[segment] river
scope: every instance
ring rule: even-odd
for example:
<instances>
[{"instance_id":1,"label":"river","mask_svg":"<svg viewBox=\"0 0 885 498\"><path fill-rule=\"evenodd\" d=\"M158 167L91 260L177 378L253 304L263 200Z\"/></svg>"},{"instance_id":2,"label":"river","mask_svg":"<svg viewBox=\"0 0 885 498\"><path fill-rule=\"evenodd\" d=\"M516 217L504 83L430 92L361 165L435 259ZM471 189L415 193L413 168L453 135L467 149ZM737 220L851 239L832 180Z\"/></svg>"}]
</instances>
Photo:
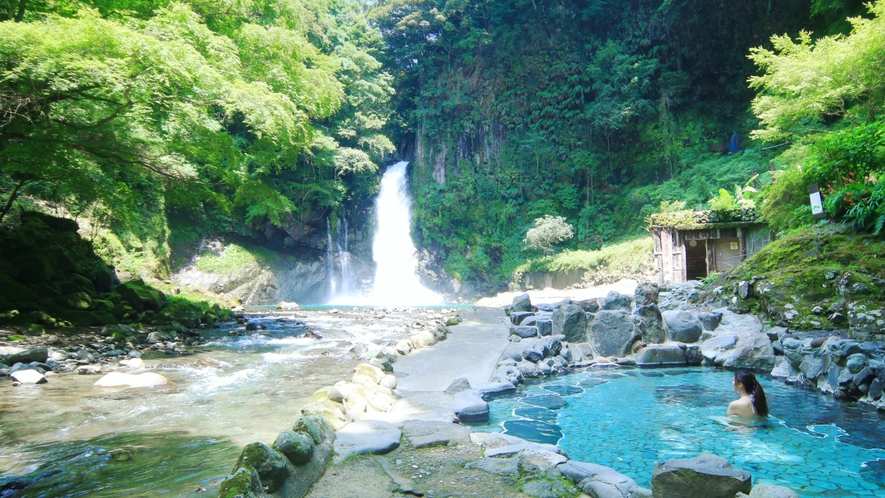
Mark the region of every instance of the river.
<instances>
[{"instance_id":1,"label":"river","mask_svg":"<svg viewBox=\"0 0 885 498\"><path fill-rule=\"evenodd\" d=\"M49 377L48 384L13 387L10 381L0 382L0 477L38 472L58 472L29 486L20 496L60 497L91 496L198 496L203 490L212 489L230 472L244 444L256 441L271 444L279 432L292 426L317 389L351 377L354 366L360 362L359 352L393 344L421 328L432 327L456 311L443 309L381 309L364 308L350 310L324 309L282 314L262 313L249 315L249 320L267 328L252 335L230 335L231 328L223 328L210 333L211 343L195 348L191 356L144 355L146 369L164 375L176 384L173 388L124 390L92 387L100 376L62 374ZM244 333L241 326L235 333Z\"/></svg>"}]
</instances>

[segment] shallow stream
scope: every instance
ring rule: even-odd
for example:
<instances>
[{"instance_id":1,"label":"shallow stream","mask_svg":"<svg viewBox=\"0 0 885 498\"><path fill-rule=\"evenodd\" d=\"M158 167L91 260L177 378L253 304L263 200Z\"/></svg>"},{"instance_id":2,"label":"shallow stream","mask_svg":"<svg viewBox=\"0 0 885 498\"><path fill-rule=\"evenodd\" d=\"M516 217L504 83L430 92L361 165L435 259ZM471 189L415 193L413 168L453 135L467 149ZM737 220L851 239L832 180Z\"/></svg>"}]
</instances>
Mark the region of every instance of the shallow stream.
<instances>
[{"instance_id":1,"label":"shallow stream","mask_svg":"<svg viewBox=\"0 0 885 498\"><path fill-rule=\"evenodd\" d=\"M422 317L417 310L386 311L367 309L356 311L317 310L285 315L266 314L249 317L251 321L268 327L252 335L231 336L222 328L208 346L197 348L192 356L173 357L162 354L144 357L147 370L162 374L176 384L173 389L105 389L92 387L100 376L64 374L50 377L48 384L13 387L8 378L0 383L0 476L25 475L34 472L59 472L28 487L23 496L59 497L92 496L188 496L211 487L230 472L244 444L256 441L271 444L279 432L291 426L317 389L349 378L360 358L349 351L355 344L392 341L407 336L407 328ZM308 328L323 339L302 337Z\"/></svg>"}]
</instances>

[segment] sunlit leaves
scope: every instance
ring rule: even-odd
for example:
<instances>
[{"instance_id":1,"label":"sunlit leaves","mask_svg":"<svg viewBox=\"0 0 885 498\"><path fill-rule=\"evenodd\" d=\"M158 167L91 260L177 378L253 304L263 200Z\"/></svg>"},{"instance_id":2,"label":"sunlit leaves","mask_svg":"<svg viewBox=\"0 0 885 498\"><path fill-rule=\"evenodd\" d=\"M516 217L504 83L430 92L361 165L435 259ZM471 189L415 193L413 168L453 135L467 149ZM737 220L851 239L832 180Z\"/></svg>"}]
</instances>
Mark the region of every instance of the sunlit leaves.
<instances>
[{"instance_id":1,"label":"sunlit leaves","mask_svg":"<svg viewBox=\"0 0 885 498\"><path fill-rule=\"evenodd\" d=\"M764 73L750 78L750 85L760 92L753 103L753 109L764 127L754 132L754 137L770 140L788 138L822 128L824 119L840 118L857 125L874 121L882 113L885 102L885 80L881 77L885 70L885 2L879 1L869 5L873 19L852 18L853 31L850 35L826 37L813 41L810 33L804 32L795 40L785 35L772 37L773 50L758 47L752 50L750 57Z\"/></svg>"}]
</instances>

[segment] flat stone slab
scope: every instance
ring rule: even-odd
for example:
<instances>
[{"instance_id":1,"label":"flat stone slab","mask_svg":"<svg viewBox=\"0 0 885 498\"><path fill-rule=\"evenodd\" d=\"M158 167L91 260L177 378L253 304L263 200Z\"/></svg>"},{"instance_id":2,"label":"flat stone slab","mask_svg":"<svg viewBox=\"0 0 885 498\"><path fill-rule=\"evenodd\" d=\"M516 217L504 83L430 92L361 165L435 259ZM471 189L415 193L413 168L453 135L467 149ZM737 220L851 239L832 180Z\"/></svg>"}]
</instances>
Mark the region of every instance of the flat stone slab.
<instances>
[{"instance_id":1,"label":"flat stone slab","mask_svg":"<svg viewBox=\"0 0 885 498\"><path fill-rule=\"evenodd\" d=\"M472 390L459 392L453 396L452 412L462 421L476 422L488 420L489 414L489 404L483 399L478 391Z\"/></svg>"},{"instance_id":2,"label":"flat stone slab","mask_svg":"<svg viewBox=\"0 0 885 498\"><path fill-rule=\"evenodd\" d=\"M335 462L341 462L354 455L371 454L385 454L397 448L400 443L401 431L391 424L386 422L375 420L364 420L359 422L351 423L338 431L334 442Z\"/></svg>"},{"instance_id":3,"label":"flat stone slab","mask_svg":"<svg viewBox=\"0 0 885 498\"><path fill-rule=\"evenodd\" d=\"M42 384L47 383L47 379L43 374L36 370L31 369L17 370L11 374L11 377L22 384Z\"/></svg>"},{"instance_id":4,"label":"flat stone slab","mask_svg":"<svg viewBox=\"0 0 885 498\"><path fill-rule=\"evenodd\" d=\"M94 385L98 387L125 387L129 388L140 387L148 387L165 386L173 384L167 378L159 374L151 372L147 372L139 374L131 374L120 372L110 372L99 379Z\"/></svg>"},{"instance_id":5,"label":"flat stone slab","mask_svg":"<svg viewBox=\"0 0 885 498\"><path fill-rule=\"evenodd\" d=\"M437 446L452 446L460 444L465 444L469 442L471 430L466 427L450 423L432 421L410 420L405 423L402 428L403 433L415 448L423 448Z\"/></svg>"},{"instance_id":6,"label":"flat stone slab","mask_svg":"<svg viewBox=\"0 0 885 498\"><path fill-rule=\"evenodd\" d=\"M485 472L501 476L515 477L519 475L519 456L497 458L485 457L478 461L466 464L466 468L473 468L485 471Z\"/></svg>"}]
</instances>

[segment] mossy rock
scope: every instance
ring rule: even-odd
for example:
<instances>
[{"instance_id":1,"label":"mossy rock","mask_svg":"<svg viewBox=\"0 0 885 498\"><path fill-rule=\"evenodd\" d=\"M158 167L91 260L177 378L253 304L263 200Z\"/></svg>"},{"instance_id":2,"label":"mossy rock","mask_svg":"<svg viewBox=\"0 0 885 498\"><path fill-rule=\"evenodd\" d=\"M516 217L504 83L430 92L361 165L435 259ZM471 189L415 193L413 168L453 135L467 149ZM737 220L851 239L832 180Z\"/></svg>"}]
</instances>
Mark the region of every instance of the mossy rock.
<instances>
[{"instance_id":1,"label":"mossy rock","mask_svg":"<svg viewBox=\"0 0 885 498\"><path fill-rule=\"evenodd\" d=\"M315 445L319 445L325 442L331 443L334 439L335 435L335 431L325 418L318 416L306 416L299 419L294 426L292 430L295 432L300 432L309 434Z\"/></svg>"},{"instance_id":2,"label":"mossy rock","mask_svg":"<svg viewBox=\"0 0 885 498\"><path fill-rule=\"evenodd\" d=\"M255 442L245 446L234 469L251 468L257 472L263 489L267 492L272 493L281 487L285 481L292 473L291 465L283 454L264 444Z\"/></svg>"},{"instance_id":3,"label":"mossy rock","mask_svg":"<svg viewBox=\"0 0 885 498\"><path fill-rule=\"evenodd\" d=\"M120 285L114 291L118 294L136 310L140 312L150 310L156 310L166 303L167 299L164 293L147 285L140 279L136 279Z\"/></svg>"},{"instance_id":4,"label":"mossy rock","mask_svg":"<svg viewBox=\"0 0 885 498\"><path fill-rule=\"evenodd\" d=\"M0 297L13 305L17 303L30 302L38 300L38 296L27 286L19 283L6 274L0 273ZM5 309L12 309L15 306L11 306Z\"/></svg>"},{"instance_id":5,"label":"mossy rock","mask_svg":"<svg viewBox=\"0 0 885 498\"><path fill-rule=\"evenodd\" d=\"M64 310L59 312L59 318L67 321L76 326L99 326L118 323L117 318L109 312L97 311L73 310Z\"/></svg>"},{"instance_id":6,"label":"mossy rock","mask_svg":"<svg viewBox=\"0 0 885 498\"><path fill-rule=\"evenodd\" d=\"M114 312L115 306L113 302L109 300L103 299L93 299L92 304L92 309L96 311L103 311L112 313L116 316Z\"/></svg>"},{"instance_id":7,"label":"mossy rock","mask_svg":"<svg viewBox=\"0 0 885 498\"><path fill-rule=\"evenodd\" d=\"M255 498L258 496L264 496L261 490L260 478L255 470L250 468L239 468L229 477L222 482L219 489L218 498Z\"/></svg>"},{"instance_id":8,"label":"mossy rock","mask_svg":"<svg viewBox=\"0 0 885 498\"><path fill-rule=\"evenodd\" d=\"M17 328L21 335L28 336L41 336L45 334L45 330L43 326L39 324L33 323L20 326Z\"/></svg>"},{"instance_id":9,"label":"mossy rock","mask_svg":"<svg viewBox=\"0 0 885 498\"><path fill-rule=\"evenodd\" d=\"M92 298L86 292L77 292L63 296L61 304L63 304L72 309L79 310L86 310L92 307Z\"/></svg>"},{"instance_id":10,"label":"mossy rock","mask_svg":"<svg viewBox=\"0 0 885 498\"><path fill-rule=\"evenodd\" d=\"M278 436L274 442L272 447L284 455L294 465L300 465L308 462L313 454L314 448L314 444L310 435L303 433L299 433L289 430L284 430Z\"/></svg>"},{"instance_id":11,"label":"mossy rock","mask_svg":"<svg viewBox=\"0 0 885 498\"><path fill-rule=\"evenodd\" d=\"M153 320L157 324L170 324L173 322L178 322L189 328L197 328L203 320L205 313L202 307L195 303L181 299L172 299L159 310L158 310Z\"/></svg>"}]
</instances>

